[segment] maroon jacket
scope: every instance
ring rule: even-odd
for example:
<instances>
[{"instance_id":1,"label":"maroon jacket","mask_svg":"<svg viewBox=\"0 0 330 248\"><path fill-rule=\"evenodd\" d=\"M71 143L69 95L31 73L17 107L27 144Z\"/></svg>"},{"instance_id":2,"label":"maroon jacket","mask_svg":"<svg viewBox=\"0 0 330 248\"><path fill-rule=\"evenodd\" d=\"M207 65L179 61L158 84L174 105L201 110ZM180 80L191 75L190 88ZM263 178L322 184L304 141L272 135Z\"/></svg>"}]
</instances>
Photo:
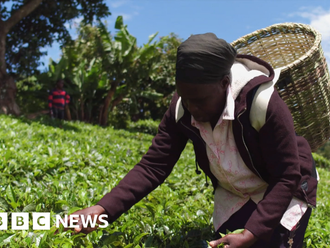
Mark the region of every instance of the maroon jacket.
<instances>
[{"instance_id":1,"label":"maroon jacket","mask_svg":"<svg viewBox=\"0 0 330 248\"><path fill-rule=\"evenodd\" d=\"M243 160L250 170L266 181L269 185L262 200L258 203L257 208L250 217L245 227L256 236L263 239L268 239L275 228L279 223L293 196L305 201L311 206L316 206L316 195L317 181L310 148L308 142L302 137L297 136L294 129L293 122L289 109L275 90L272 95L268 106L265 123L258 133L250 124L249 114L254 90L258 85L268 82L274 78L274 72L270 65L259 59L248 55L238 55L238 58L247 58L266 67L270 73L268 77L263 75L252 79L241 91L235 102L235 119L232 124L236 145ZM175 114L178 97L175 93L170 106L159 125L159 130L153 141L147 153L143 156L141 161L128 173L112 191L104 196L98 203L106 209L110 222L115 220L164 181L171 172L186 144L188 139L192 140L197 161L200 167L211 180L215 189L217 181L210 171L209 162L207 157L205 143L200 135L199 130L192 126L190 113L186 110L180 119L176 120Z\"/></svg>"}]
</instances>

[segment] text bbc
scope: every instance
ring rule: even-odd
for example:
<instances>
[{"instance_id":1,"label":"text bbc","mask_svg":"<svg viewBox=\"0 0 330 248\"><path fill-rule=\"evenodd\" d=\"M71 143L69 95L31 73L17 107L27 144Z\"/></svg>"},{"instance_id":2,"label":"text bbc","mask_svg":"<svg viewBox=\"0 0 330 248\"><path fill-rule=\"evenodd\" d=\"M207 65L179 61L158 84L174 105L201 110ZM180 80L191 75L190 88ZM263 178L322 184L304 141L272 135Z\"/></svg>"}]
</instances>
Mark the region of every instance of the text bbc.
<instances>
[{"instance_id":1,"label":"text bbc","mask_svg":"<svg viewBox=\"0 0 330 248\"><path fill-rule=\"evenodd\" d=\"M72 215L65 215L62 217L59 215L55 215L56 221L55 219L55 224L58 229L61 223L64 228L73 228L78 227L77 223L80 218L83 228L89 227L94 228L98 224L98 228L105 228L108 226L107 217L106 213L98 216L96 215L93 216L89 215L86 217L83 215L70 214ZM11 215L11 230L29 230L29 212L12 212ZM32 230L50 230L50 220L51 220L49 212L32 212L32 224L33 222ZM0 213L0 230L8 230L8 213Z\"/></svg>"}]
</instances>

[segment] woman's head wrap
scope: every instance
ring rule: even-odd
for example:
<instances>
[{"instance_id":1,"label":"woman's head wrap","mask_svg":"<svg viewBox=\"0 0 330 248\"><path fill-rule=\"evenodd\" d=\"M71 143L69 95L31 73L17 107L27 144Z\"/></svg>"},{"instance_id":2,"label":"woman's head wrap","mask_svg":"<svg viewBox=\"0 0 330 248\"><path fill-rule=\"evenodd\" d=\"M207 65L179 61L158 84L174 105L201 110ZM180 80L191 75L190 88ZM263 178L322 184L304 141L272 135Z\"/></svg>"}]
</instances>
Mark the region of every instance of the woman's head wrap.
<instances>
[{"instance_id":1,"label":"woman's head wrap","mask_svg":"<svg viewBox=\"0 0 330 248\"><path fill-rule=\"evenodd\" d=\"M192 35L178 47L177 53L176 72L176 80L188 83L196 83L200 84L215 83L219 81L224 75L229 74L237 53L235 49L228 43L225 40L217 38L215 34L211 33Z\"/></svg>"}]
</instances>

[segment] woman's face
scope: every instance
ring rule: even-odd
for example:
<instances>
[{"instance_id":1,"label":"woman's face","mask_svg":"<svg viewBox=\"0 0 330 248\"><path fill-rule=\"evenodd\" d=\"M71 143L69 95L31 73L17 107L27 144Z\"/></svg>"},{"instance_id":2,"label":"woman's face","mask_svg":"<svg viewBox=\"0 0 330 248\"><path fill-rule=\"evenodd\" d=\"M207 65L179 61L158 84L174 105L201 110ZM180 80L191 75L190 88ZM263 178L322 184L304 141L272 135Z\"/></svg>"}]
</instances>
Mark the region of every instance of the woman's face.
<instances>
[{"instance_id":1,"label":"woman's face","mask_svg":"<svg viewBox=\"0 0 330 248\"><path fill-rule=\"evenodd\" d=\"M201 122L217 122L222 113L225 106L226 98L226 94L227 88L229 84L229 78L230 77L226 76L217 83L201 84L195 84L178 81L176 82L176 86L177 92L181 99L184 106L190 113L196 121Z\"/></svg>"}]
</instances>

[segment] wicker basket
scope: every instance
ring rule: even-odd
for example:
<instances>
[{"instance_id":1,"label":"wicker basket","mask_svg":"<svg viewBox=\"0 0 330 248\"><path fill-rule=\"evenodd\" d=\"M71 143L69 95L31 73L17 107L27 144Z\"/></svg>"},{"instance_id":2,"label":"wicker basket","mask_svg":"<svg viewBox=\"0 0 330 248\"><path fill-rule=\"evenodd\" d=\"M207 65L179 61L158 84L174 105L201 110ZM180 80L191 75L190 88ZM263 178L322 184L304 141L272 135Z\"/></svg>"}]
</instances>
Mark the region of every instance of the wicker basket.
<instances>
[{"instance_id":1,"label":"wicker basket","mask_svg":"<svg viewBox=\"0 0 330 248\"><path fill-rule=\"evenodd\" d=\"M280 95L288 106L293 116L296 132L307 139L313 151L317 150L321 146L330 138L330 80L328 68L326 62L321 45L321 37L319 33L309 25L294 23L283 23L270 26L264 29L260 29L231 43L240 54L249 54L260 58L268 62L275 68L282 68L280 77L276 84L276 87Z\"/></svg>"}]
</instances>

